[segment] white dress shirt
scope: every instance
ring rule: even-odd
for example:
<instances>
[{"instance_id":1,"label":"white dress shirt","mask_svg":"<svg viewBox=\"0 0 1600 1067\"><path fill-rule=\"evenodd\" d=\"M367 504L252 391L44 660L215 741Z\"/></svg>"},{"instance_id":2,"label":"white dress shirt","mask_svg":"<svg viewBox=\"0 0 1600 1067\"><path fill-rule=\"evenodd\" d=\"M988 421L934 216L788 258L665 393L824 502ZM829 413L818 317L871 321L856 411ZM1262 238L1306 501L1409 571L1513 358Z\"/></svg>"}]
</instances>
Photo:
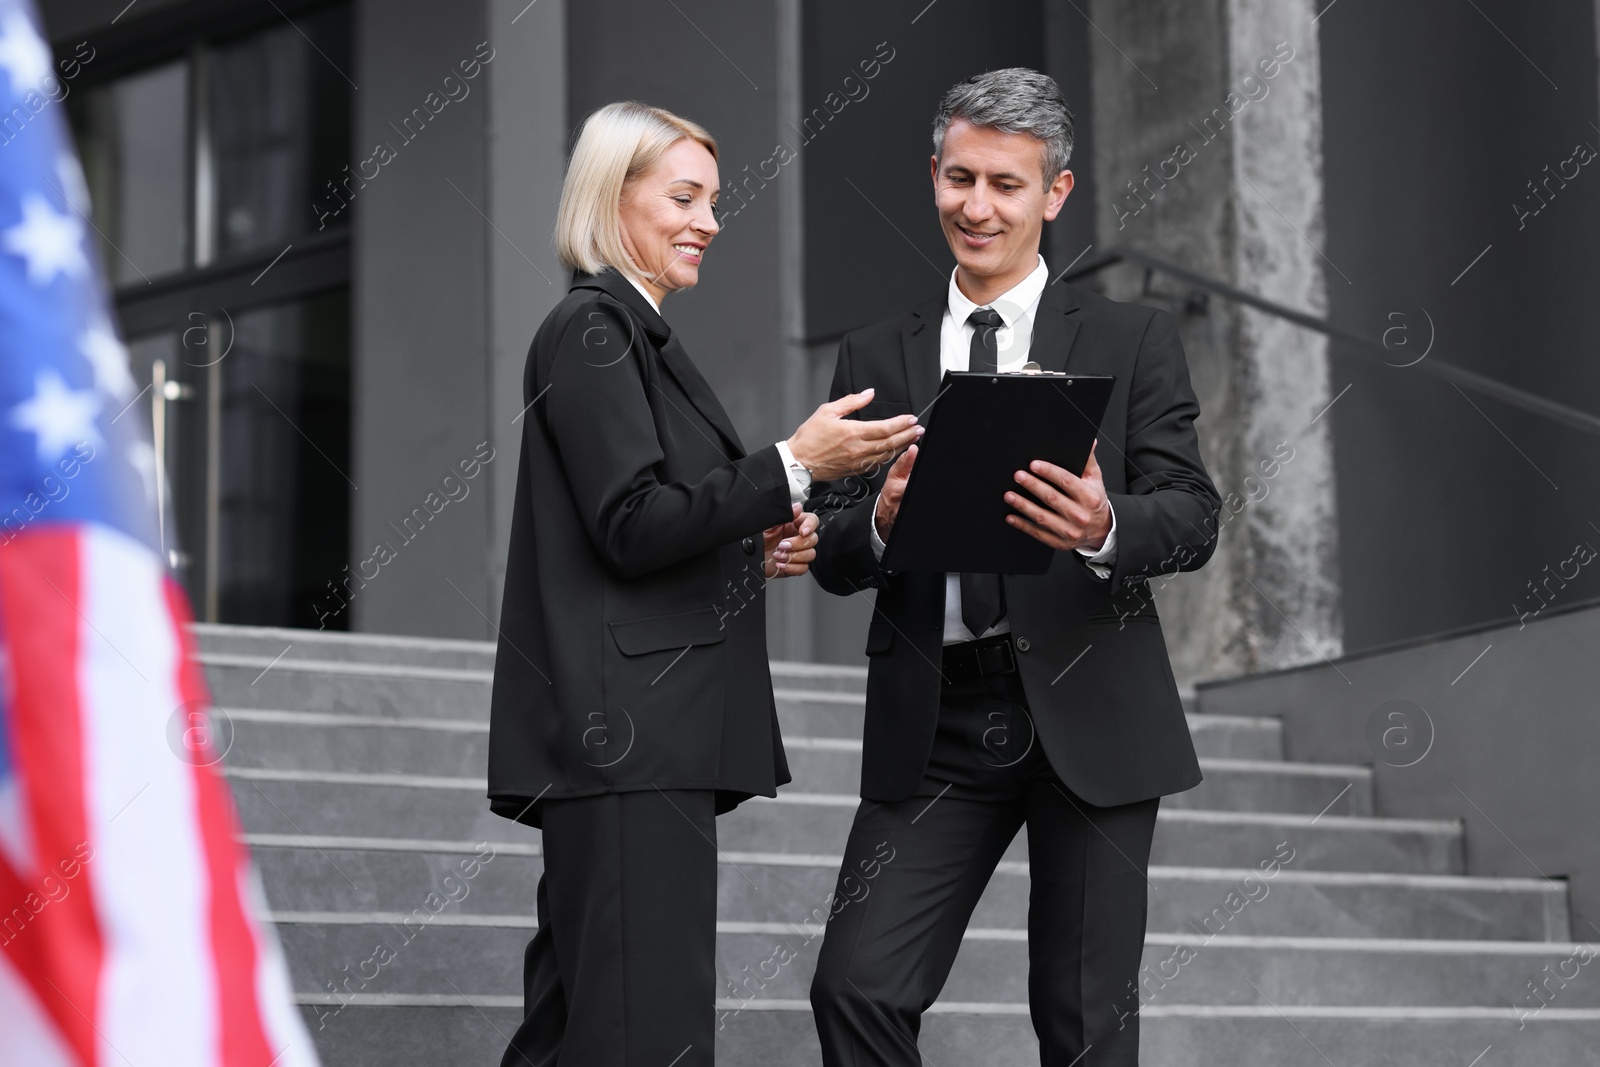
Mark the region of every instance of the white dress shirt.
<instances>
[{"instance_id":1,"label":"white dress shirt","mask_svg":"<svg viewBox=\"0 0 1600 1067\"><path fill-rule=\"evenodd\" d=\"M1002 372L1018 372L1028 360L1033 328L1040 299L1050 276L1042 255L1034 271L988 306L998 313L1005 324L994 332L997 344L997 369ZM952 271L940 340L940 372L968 370L974 327L966 320L979 307L961 292ZM959 574L951 573L946 576L945 617L943 643L949 644L1011 631L1008 618L1003 617L982 635L973 635L962 621ZM1099 551L1081 548L1075 550L1086 559L1091 571L1102 579L1107 579L1116 553L1116 517L1113 509L1111 530ZM870 538L875 556L881 559L885 546L872 522Z\"/></svg>"},{"instance_id":2,"label":"white dress shirt","mask_svg":"<svg viewBox=\"0 0 1600 1067\"><path fill-rule=\"evenodd\" d=\"M804 469L795 459L785 439L775 442L787 477L792 505L804 503L810 493L810 484ZM659 314L660 306L654 298L631 273L623 275Z\"/></svg>"}]
</instances>

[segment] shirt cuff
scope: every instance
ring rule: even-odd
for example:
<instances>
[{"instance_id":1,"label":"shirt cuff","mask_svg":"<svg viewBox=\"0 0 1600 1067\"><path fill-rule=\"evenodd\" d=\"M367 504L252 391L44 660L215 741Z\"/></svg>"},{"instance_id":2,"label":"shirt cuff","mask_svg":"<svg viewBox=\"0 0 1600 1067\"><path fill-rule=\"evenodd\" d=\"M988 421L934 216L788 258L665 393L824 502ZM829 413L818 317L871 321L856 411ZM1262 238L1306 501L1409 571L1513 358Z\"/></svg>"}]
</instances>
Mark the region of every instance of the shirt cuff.
<instances>
[{"instance_id":1,"label":"shirt cuff","mask_svg":"<svg viewBox=\"0 0 1600 1067\"><path fill-rule=\"evenodd\" d=\"M784 467L790 491L791 504L803 504L809 495L810 489L810 480L804 476L804 468L796 461L785 439L775 443Z\"/></svg>"},{"instance_id":2,"label":"shirt cuff","mask_svg":"<svg viewBox=\"0 0 1600 1067\"><path fill-rule=\"evenodd\" d=\"M1111 567L1116 561L1116 518L1114 509L1111 509L1111 527L1101 548L1095 551L1082 548L1075 549L1084 559L1090 571L1102 580L1109 579L1111 572Z\"/></svg>"},{"instance_id":3,"label":"shirt cuff","mask_svg":"<svg viewBox=\"0 0 1600 1067\"><path fill-rule=\"evenodd\" d=\"M881 538L876 528L875 516L878 498L874 497L872 503L872 517L869 521L869 532L870 542L875 559L881 562L886 547L885 543Z\"/></svg>"}]
</instances>

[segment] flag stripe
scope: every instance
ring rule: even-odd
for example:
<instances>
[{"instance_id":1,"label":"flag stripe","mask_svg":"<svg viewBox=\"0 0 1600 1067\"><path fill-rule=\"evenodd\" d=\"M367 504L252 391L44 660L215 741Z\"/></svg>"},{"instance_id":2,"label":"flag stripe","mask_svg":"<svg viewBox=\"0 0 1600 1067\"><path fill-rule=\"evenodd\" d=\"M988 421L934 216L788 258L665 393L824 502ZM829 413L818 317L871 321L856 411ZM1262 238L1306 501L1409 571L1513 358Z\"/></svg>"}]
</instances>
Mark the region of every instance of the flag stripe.
<instances>
[{"instance_id":1,"label":"flag stripe","mask_svg":"<svg viewBox=\"0 0 1600 1067\"><path fill-rule=\"evenodd\" d=\"M78 670L84 698L92 839L96 854L91 883L107 939L99 1028L103 1047L97 1065L208 1064L216 1063L215 973L209 931L211 889L194 818L197 797L187 766L171 742L169 728L182 703L175 681L180 656L166 620L165 578L154 556L133 540L107 527L87 526L80 534L85 569L82 653Z\"/></svg>"},{"instance_id":2,"label":"flag stripe","mask_svg":"<svg viewBox=\"0 0 1600 1067\"><path fill-rule=\"evenodd\" d=\"M2 1043L0 1043L0 1063L24 1065L28 1067L79 1067L81 1061L62 1042L62 1034L37 999L22 969L11 966L15 962L6 955L0 955L0 1004L6 1005Z\"/></svg>"},{"instance_id":3,"label":"flag stripe","mask_svg":"<svg viewBox=\"0 0 1600 1067\"><path fill-rule=\"evenodd\" d=\"M194 817L199 829L211 893L208 920L219 1027L220 1062L231 1067L267 1067L273 1058L257 1007L256 986L258 947L239 893L238 869L248 863L248 856L239 840L225 786L213 766L215 739L209 736L201 747L178 746L189 761L196 802ZM209 713L210 703L184 628L188 612L174 584L168 580L163 586L172 639L180 654L175 664L174 683L184 708Z\"/></svg>"},{"instance_id":4,"label":"flag stripe","mask_svg":"<svg viewBox=\"0 0 1600 1067\"><path fill-rule=\"evenodd\" d=\"M95 1064L100 993L99 978L104 957L103 934L92 902L93 842L86 808L83 711L74 666L81 654L82 628L77 611L82 585L78 535L69 528L43 528L0 546L0 604L10 660L11 737L34 854L30 868L15 871L16 880L37 895L47 874L61 874L60 865L86 853L90 858L76 878L63 883L66 894L42 907L6 946L79 1063Z\"/></svg>"}]
</instances>

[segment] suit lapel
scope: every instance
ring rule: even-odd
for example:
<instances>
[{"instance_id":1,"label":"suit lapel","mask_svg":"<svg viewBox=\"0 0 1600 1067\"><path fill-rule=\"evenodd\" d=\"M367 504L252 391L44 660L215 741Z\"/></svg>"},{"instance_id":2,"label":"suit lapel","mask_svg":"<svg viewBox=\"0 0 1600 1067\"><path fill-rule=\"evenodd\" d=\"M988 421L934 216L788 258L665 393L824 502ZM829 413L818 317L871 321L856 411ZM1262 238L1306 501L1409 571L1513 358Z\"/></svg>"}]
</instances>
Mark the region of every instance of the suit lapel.
<instances>
[{"instance_id":1,"label":"suit lapel","mask_svg":"<svg viewBox=\"0 0 1600 1067\"><path fill-rule=\"evenodd\" d=\"M902 328L902 348L909 398L914 412L923 417L934 400L942 377L940 351L945 300L937 299L916 309ZM1065 371L1080 326L1079 303L1075 290L1066 284L1050 284L1041 294L1029 350L1029 359L1047 371Z\"/></svg>"},{"instance_id":2,"label":"suit lapel","mask_svg":"<svg viewBox=\"0 0 1600 1067\"><path fill-rule=\"evenodd\" d=\"M678 384L695 408L718 432L733 452L733 458L741 458L747 453L729 418L712 390L661 315L628 280L613 270L597 275L576 275L573 288L592 288L604 291L625 305L644 326L644 331L656 347L662 364Z\"/></svg>"},{"instance_id":3,"label":"suit lapel","mask_svg":"<svg viewBox=\"0 0 1600 1067\"><path fill-rule=\"evenodd\" d=\"M927 416L927 410L935 398L942 375L940 349L943 317L946 301L942 298L928 302L915 310L902 328L902 353L909 400L913 411L921 420Z\"/></svg>"},{"instance_id":4,"label":"suit lapel","mask_svg":"<svg viewBox=\"0 0 1600 1067\"><path fill-rule=\"evenodd\" d=\"M1029 360L1038 363L1042 371L1065 372L1080 323L1079 304L1072 287L1062 284L1051 284L1046 287L1041 295L1029 349Z\"/></svg>"},{"instance_id":5,"label":"suit lapel","mask_svg":"<svg viewBox=\"0 0 1600 1067\"><path fill-rule=\"evenodd\" d=\"M735 459L745 456L745 449L730 420L714 393L674 335L668 337L659 352L663 363L701 415L714 426L733 450Z\"/></svg>"}]
</instances>

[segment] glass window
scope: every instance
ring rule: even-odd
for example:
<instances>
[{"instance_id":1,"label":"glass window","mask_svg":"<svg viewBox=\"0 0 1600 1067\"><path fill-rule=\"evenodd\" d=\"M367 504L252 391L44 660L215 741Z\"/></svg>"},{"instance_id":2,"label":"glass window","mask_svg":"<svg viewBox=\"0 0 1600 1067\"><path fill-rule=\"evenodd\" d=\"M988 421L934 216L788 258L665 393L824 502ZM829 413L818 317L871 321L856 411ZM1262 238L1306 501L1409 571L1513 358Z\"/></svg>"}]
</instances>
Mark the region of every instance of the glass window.
<instances>
[{"instance_id":1,"label":"glass window","mask_svg":"<svg viewBox=\"0 0 1600 1067\"><path fill-rule=\"evenodd\" d=\"M297 26L284 25L221 45L209 54L210 114L217 181L216 229L218 257L278 249L296 236L317 230L317 214L313 207L323 183L339 177L348 158L349 120L349 86L338 71L349 68L348 10L336 7L297 19ZM347 214L328 222L346 225Z\"/></svg>"},{"instance_id":2,"label":"glass window","mask_svg":"<svg viewBox=\"0 0 1600 1067\"><path fill-rule=\"evenodd\" d=\"M190 236L188 123L190 82L188 62L178 61L101 84L67 98L78 134L78 146L103 242L103 261L114 285L142 282L183 269L188 264Z\"/></svg>"}]
</instances>

